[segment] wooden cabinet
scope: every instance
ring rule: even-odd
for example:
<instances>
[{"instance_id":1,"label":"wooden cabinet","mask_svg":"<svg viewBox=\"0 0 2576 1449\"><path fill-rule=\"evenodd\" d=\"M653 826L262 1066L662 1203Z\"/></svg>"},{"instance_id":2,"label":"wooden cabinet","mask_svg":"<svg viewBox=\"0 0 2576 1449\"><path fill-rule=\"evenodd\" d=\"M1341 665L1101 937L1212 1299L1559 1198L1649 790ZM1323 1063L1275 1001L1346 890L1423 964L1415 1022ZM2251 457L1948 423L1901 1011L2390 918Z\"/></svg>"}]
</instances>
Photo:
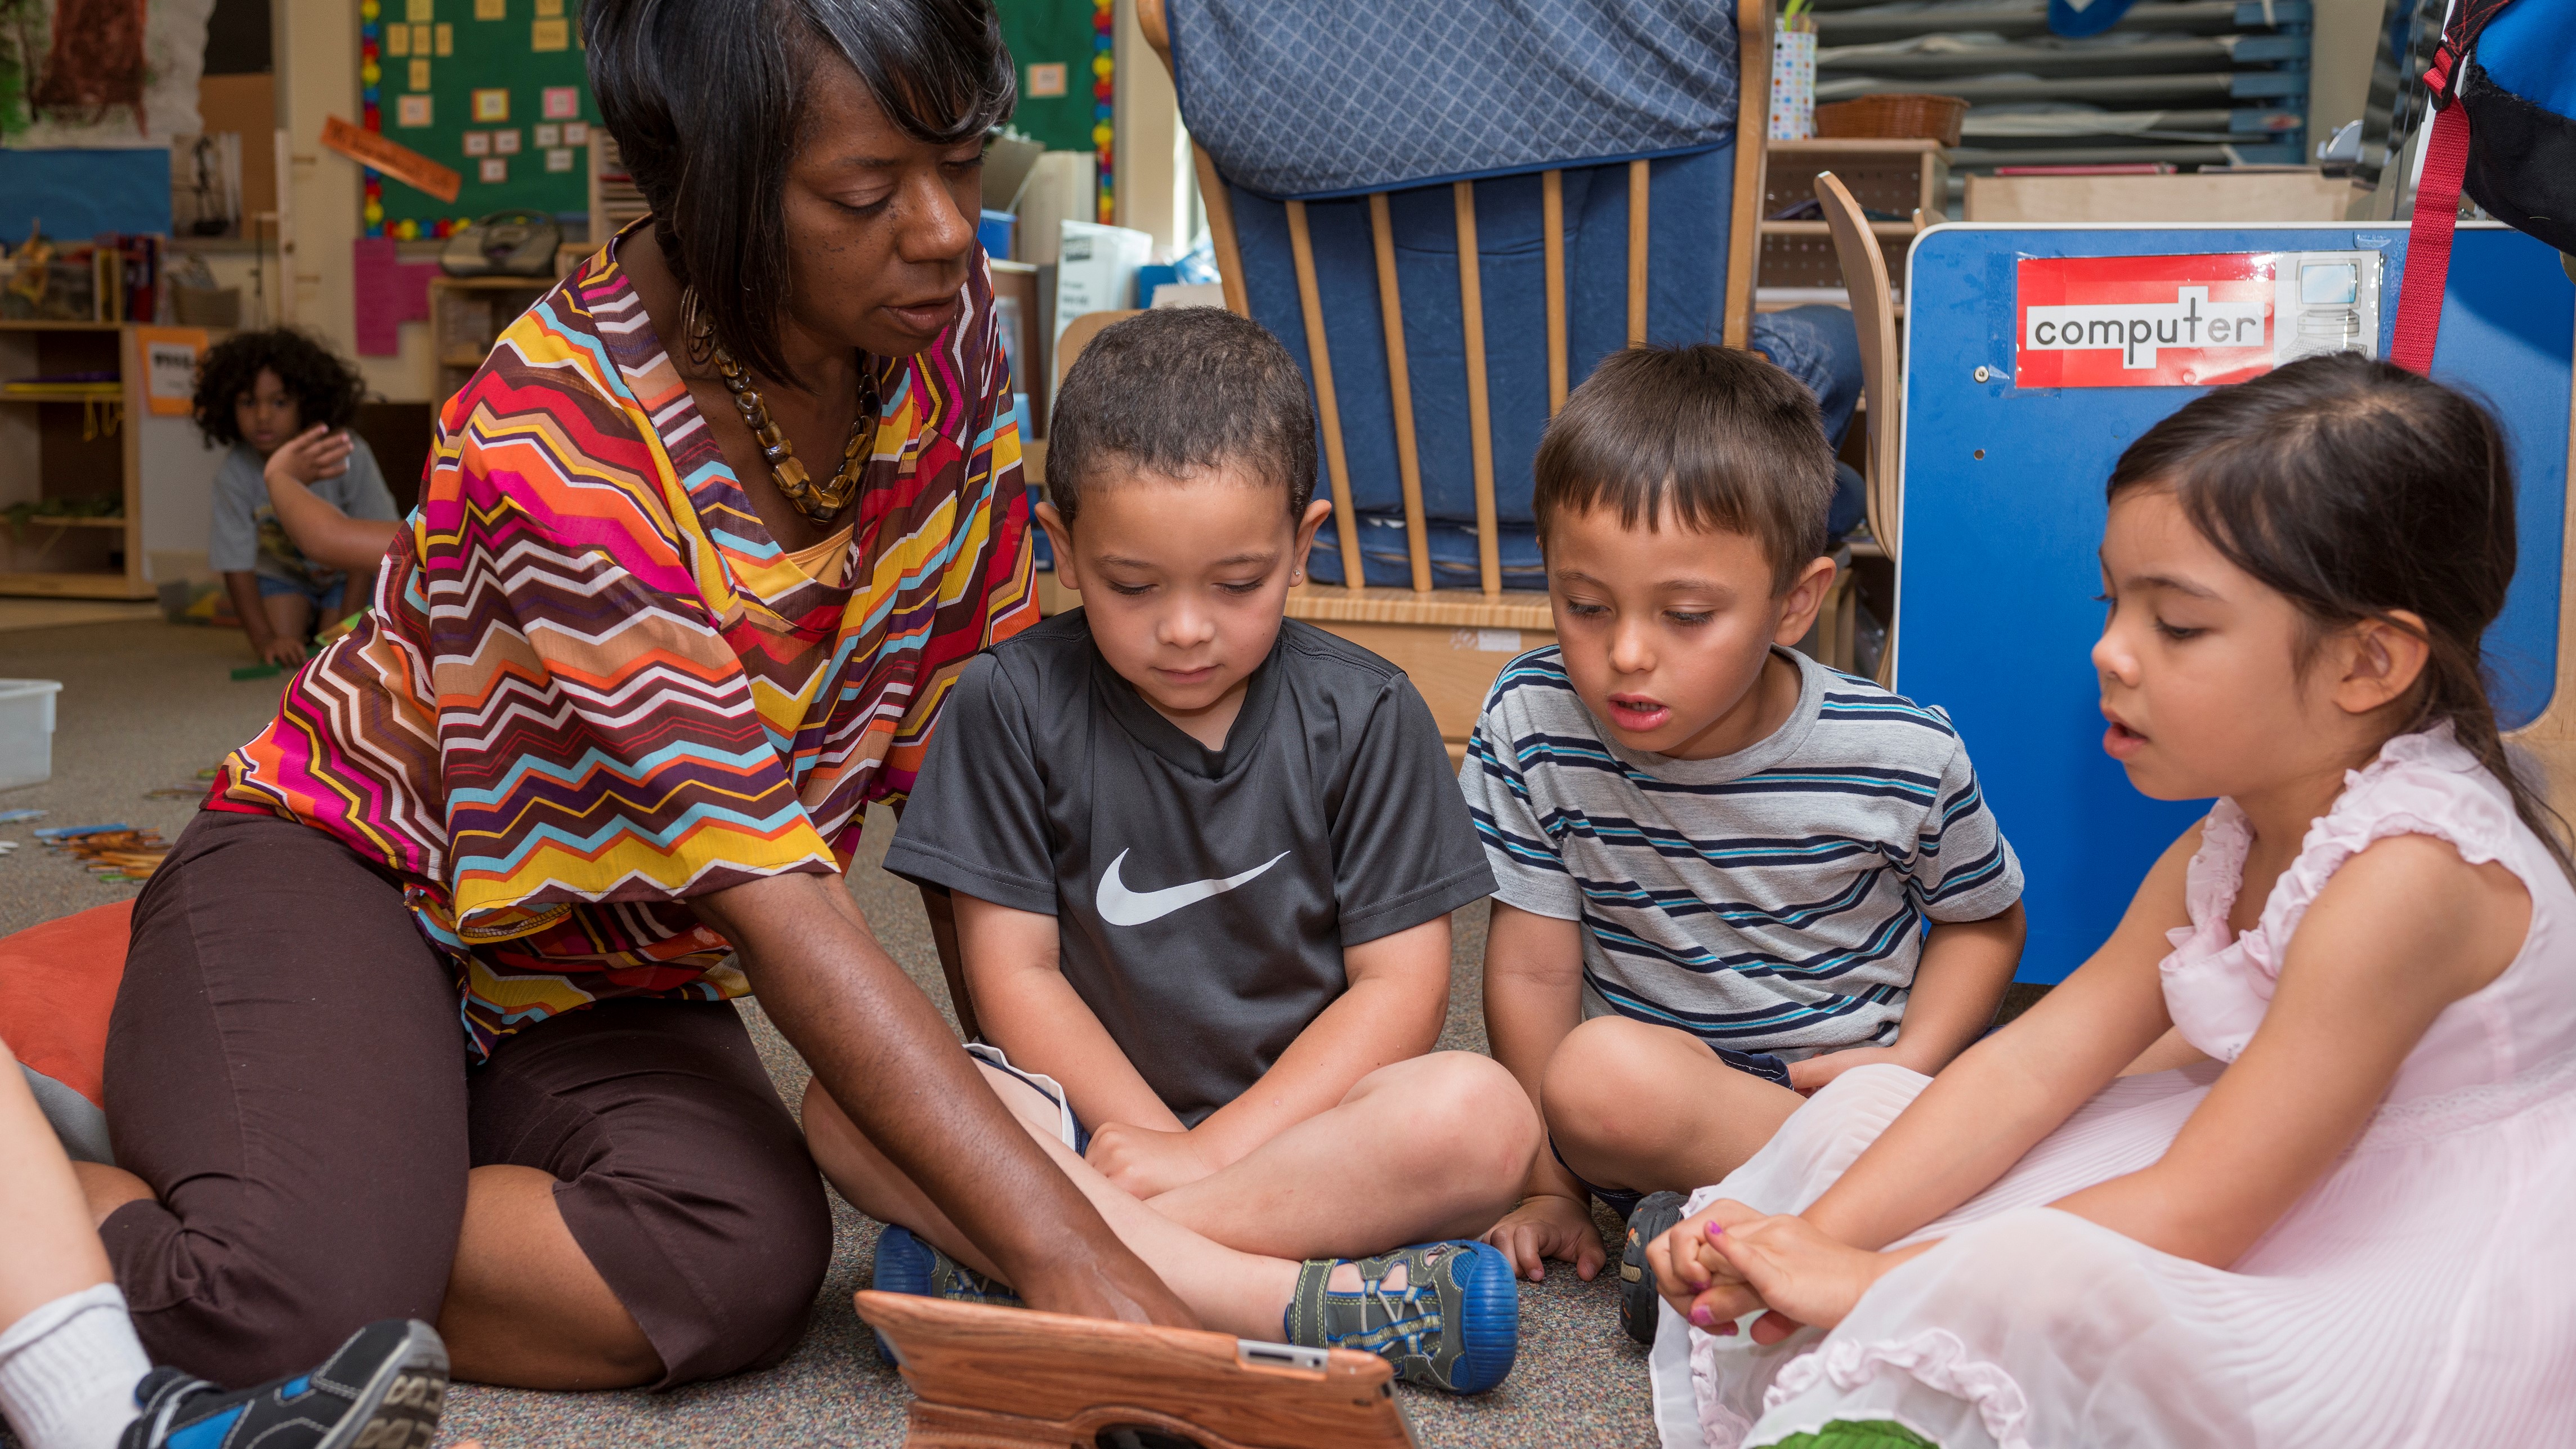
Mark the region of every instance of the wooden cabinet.
<instances>
[{"instance_id":1,"label":"wooden cabinet","mask_svg":"<svg viewBox=\"0 0 2576 1449\"><path fill-rule=\"evenodd\" d=\"M211 479L223 453L202 447L191 418L150 414L134 327L109 323L0 321L0 594L137 600L154 595L147 550L203 553L211 510ZM79 396L13 397L5 384L14 380L84 373L111 375Z\"/></svg>"},{"instance_id":2,"label":"wooden cabinet","mask_svg":"<svg viewBox=\"0 0 2576 1449\"><path fill-rule=\"evenodd\" d=\"M439 405L464 386L485 359L501 332L557 283L556 277L438 277L430 280L430 317L437 368L436 401Z\"/></svg>"},{"instance_id":3,"label":"wooden cabinet","mask_svg":"<svg viewBox=\"0 0 2576 1449\"><path fill-rule=\"evenodd\" d=\"M1843 301L1844 281L1829 229L1820 214L1800 219L1773 220L1779 213L1803 207L1811 212L1817 173L1833 171L1867 212L1887 262L1901 315L1905 255L1917 231L1944 220L1949 173L1940 142L1926 139L1825 138L1767 143L1760 258L1756 289L1757 310L1769 310L1821 301Z\"/></svg>"}]
</instances>

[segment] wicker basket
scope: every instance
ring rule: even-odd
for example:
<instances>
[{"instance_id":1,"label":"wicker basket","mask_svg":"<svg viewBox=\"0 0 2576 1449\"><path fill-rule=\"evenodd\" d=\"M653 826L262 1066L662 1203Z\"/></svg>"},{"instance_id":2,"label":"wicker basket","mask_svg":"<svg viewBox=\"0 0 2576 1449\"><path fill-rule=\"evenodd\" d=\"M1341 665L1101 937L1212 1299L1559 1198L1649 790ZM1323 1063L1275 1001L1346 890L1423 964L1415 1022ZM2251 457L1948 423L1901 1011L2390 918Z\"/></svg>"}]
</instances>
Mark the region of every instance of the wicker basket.
<instances>
[{"instance_id":1,"label":"wicker basket","mask_svg":"<svg viewBox=\"0 0 2576 1449\"><path fill-rule=\"evenodd\" d=\"M1939 140L1946 147L1958 146L1968 102L1957 97L1928 94L1879 94L1817 107L1814 114L1816 135L1829 138L1928 139Z\"/></svg>"}]
</instances>

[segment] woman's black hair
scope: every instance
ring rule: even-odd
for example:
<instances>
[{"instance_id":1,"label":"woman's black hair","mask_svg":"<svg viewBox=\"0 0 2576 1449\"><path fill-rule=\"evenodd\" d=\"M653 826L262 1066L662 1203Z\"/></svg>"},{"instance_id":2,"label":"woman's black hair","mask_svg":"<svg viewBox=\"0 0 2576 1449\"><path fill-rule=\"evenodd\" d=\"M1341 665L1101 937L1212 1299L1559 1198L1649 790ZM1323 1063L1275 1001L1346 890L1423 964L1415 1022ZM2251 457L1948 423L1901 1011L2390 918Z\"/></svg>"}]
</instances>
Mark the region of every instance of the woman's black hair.
<instances>
[{"instance_id":1,"label":"woman's black hair","mask_svg":"<svg viewBox=\"0 0 2576 1449\"><path fill-rule=\"evenodd\" d=\"M792 271L784 210L785 179L801 140L814 65L833 58L853 67L880 109L902 132L931 145L950 145L982 135L1008 117L1016 101L1015 69L990 0L591 0L582 11L590 84L629 174L651 210L656 239L679 281L697 290L700 311L720 344L748 370L770 378L787 378L778 338Z\"/></svg>"},{"instance_id":2,"label":"woman's black hair","mask_svg":"<svg viewBox=\"0 0 2576 1449\"><path fill-rule=\"evenodd\" d=\"M2400 733L2450 723L2456 738L2508 790L2518 815L2572 877L2565 822L2518 773L2501 740L2481 651L2483 632L2501 613L2516 565L2515 478L2506 438L2490 411L2460 392L2388 363L2341 352L2300 360L2254 380L2208 393L2155 425L2122 455L2107 485L2111 500L2139 489L2170 489L2193 525L2231 564L2290 599L2312 625L2298 664L2304 669L2329 632L2372 618L2425 639L2430 652L2412 716ZM2420 628L2392 616L2401 610L2423 621Z\"/></svg>"},{"instance_id":3,"label":"woman's black hair","mask_svg":"<svg viewBox=\"0 0 2576 1449\"><path fill-rule=\"evenodd\" d=\"M254 390L261 370L274 371L284 389L298 401L303 428L319 424L335 429L346 428L354 419L365 390L362 377L323 344L299 330L282 327L235 334L211 348L200 362L192 407L193 419L209 445L231 445L241 441L236 414L236 400Z\"/></svg>"}]
</instances>

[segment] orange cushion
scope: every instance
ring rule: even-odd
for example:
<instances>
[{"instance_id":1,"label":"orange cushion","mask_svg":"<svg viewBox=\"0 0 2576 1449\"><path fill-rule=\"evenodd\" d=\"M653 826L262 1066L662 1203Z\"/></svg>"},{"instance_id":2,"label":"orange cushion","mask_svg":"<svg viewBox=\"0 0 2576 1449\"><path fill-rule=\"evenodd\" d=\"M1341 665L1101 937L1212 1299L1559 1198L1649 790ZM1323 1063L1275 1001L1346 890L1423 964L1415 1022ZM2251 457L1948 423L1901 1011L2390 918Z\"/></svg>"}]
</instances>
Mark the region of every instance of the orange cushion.
<instances>
[{"instance_id":1,"label":"orange cushion","mask_svg":"<svg viewBox=\"0 0 2576 1449\"><path fill-rule=\"evenodd\" d=\"M109 1020L125 964L134 902L130 898L41 924L0 940L0 1036L20 1062L103 1107L103 1061Z\"/></svg>"}]
</instances>

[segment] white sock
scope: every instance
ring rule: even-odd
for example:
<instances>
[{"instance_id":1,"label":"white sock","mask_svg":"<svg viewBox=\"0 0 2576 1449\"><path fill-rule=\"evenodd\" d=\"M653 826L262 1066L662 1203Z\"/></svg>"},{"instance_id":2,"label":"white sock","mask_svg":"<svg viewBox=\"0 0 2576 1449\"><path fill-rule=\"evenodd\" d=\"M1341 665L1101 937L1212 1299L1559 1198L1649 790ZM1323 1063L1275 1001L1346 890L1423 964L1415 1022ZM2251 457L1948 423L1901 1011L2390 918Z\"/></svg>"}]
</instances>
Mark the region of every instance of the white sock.
<instances>
[{"instance_id":1,"label":"white sock","mask_svg":"<svg viewBox=\"0 0 2576 1449\"><path fill-rule=\"evenodd\" d=\"M104 1284L45 1303L0 1333L0 1409L27 1449L114 1449L123 1430L136 1416L135 1388L151 1367L129 1320L125 1298L113 1284Z\"/></svg>"}]
</instances>

